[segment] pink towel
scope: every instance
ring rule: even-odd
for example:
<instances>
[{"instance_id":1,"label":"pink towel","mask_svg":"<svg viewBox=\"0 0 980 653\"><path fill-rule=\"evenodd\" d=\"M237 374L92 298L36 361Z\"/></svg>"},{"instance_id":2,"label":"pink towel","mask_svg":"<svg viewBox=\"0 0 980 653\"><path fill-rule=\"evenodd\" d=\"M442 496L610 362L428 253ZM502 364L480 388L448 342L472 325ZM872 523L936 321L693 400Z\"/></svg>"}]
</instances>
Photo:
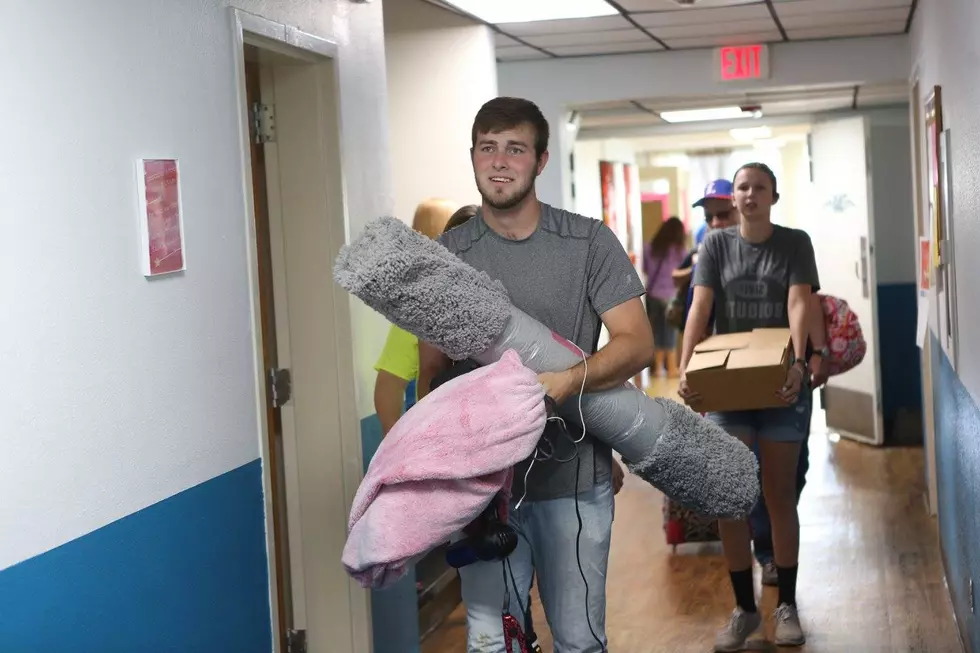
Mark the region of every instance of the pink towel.
<instances>
[{"instance_id":1,"label":"pink towel","mask_svg":"<svg viewBox=\"0 0 980 653\"><path fill-rule=\"evenodd\" d=\"M354 498L349 521L349 533L342 560L349 574L365 587L384 588L401 578L412 561L444 542L479 516L508 481L513 466L531 456L544 430L547 418L543 390L534 372L523 366L516 352L507 351L500 360L444 383L405 414L383 440Z\"/></svg>"}]
</instances>

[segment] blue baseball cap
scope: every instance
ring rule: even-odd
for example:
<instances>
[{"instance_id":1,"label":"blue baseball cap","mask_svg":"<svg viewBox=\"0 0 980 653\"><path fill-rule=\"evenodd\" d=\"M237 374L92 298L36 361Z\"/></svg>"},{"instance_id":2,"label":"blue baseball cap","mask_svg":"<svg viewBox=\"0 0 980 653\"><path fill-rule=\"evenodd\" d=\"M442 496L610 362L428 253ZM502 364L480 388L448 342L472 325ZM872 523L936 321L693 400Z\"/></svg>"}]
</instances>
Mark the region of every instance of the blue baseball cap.
<instances>
[{"instance_id":1,"label":"blue baseball cap","mask_svg":"<svg viewBox=\"0 0 980 653\"><path fill-rule=\"evenodd\" d=\"M718 199L731 200L733 196L733 187L732 182L726 179L717 179L708 183L705 188L703 197L693 204L693 207L702 207L706 199Z\"/></svg>"}]
</instances>

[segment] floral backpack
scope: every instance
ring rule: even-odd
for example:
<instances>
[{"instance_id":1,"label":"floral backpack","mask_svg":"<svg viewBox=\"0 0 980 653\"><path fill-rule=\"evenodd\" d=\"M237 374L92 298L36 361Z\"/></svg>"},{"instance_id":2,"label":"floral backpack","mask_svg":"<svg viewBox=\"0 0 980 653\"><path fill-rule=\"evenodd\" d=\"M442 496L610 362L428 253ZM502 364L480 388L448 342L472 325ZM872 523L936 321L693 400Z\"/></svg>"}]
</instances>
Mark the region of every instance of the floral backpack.
<instances>
[{"instance_id":1,"label":"floral backpack","mask_svg":"<svg viewBox=\"0 0 980 653\"><path fill-rule=\"evenodd\" d=\"M867 351L867 347L858 318L845 300L831 295L819 294L824 315L827 334L827 343L830 353L827 372L829 376L838 375L856 367L863 359Z\"/></svg>"}]
</instances>

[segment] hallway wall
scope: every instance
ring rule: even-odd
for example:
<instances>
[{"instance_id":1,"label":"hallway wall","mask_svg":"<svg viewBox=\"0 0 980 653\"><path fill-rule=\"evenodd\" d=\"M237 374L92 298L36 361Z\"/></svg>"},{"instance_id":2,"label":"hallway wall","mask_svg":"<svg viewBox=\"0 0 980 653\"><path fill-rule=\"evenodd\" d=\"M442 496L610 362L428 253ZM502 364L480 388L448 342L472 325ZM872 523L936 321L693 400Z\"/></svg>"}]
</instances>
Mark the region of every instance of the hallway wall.
<instances>
[{"instance_id":1,"label":"hallway wall","mask_svg":"<svg viewBox=\"0 0 980 653\"><path fill-rule=\"evenodd\" d=\"M980 584L980 552L975 543L980 540L980 410L977 403L980 392L980 352L969 346L980 337L980 289L974 281L980 271L980 262L974 253L980 249L980 230L975 216L980 215L980 189L976 182L980 153L980 86L976 81L976 71L980 64L980 53L974 45L980 35L980 5L970 0L920 3L912 28L913 64L919 72L921 87L920 106L934 85L942 85L943 125L951 130L951 145L954 248L956 257L959 352L955 371L934 336L930 335L932 355L932 377L935 414L939 524L949 586L962 636L973 651L980 651L980 623L969 607L976 597L969 597L971 585Z\"/></svg>"},{"instance_id":2,"label":"hallway wall","mask_svg":"<svg viewBox=\"0 0 980 653\"><path fill-rule=\"evenodd\" d=\"M394 215L410 225L416 205L429 196L445 197L461 205L480 202L469 155L473 119L483 103L497 95L497 67L492 32L488 27L420 0L401 0L384 4L384 18L391 164L394 192Z\"/></svg>"},{"instance_id":3,"label":"hallway wall","mask_svg":"<svg viewBox=\"0 0 980 653\"><path fill-rule=\"evenodd\" d=\"M43 1L5 4L0 30L0 73L8 131L0 164L0 298L0 367L3 371L0 440L0 648L3 652L124 651L228 651L266 653L271 649L270 602L246 233L245 189L230 5L335 41L338 45L349 230L357 232L367 219L391 211L381 7L338 0L166 0L105 0L71 3ZM188 266L185 272L149 281L140 272L135 161L141 157L179 157ZM386 325L370 311L355 306L352 325L359 344L375 347Z\"/></svg>"}]
</instances>

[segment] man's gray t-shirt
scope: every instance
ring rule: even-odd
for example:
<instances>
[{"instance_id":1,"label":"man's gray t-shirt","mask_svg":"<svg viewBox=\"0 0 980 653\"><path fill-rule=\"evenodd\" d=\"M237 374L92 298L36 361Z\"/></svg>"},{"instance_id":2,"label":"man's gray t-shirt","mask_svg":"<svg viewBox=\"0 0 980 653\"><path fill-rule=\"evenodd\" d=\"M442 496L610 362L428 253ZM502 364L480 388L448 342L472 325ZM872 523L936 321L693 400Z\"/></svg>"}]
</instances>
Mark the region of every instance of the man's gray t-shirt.
<instances>
[{"instance_id":1,"label":"man's gray t-shirt","mask_svg":"<svg viewBox=\"0 0 980 653\"><path fill-rule=\"evenodd\" d=\"M468 264L502 282L515 306L590 354L595 352L601 328L600 314L644 293L645 289L628 256L614 233L600 221L575 214L541 203L541 218L536 231L524 240L510 240L494 232L482 218L482 211L465 223L442 236L439 241ZM567 497L576 494L576 470L575 449L568 437L560 435L556 423L549 422L544 436L558 445L554 457L566 461L536 461L528 476L526 500L533 501ZM580 461L578 491L584 491L611 477L611 450L588 435L577 445ZM524 477L531 461L526 461L515 469L515 479L512 488L515 497L524 496ZM569 430L572 438L578 434L571 424Z\"/></svg>"},{"instance_id":2,"label":"man's gray t-shirt","mask_svg":"<svg viewBox=\"0 0 980 653\"><path fill-rule=\"evenodd\" d=\"M812 243L807 233L800 230L774 225L772 235L762 243L750 243L740 236L738 226L710 231L704 240L694 272L693 284L710 287L714 290L715 333L722 334L749 331L755 328L789 328L789 322L787 302L790 285L809 284L813 292L819 291L819 281Z\"/></svg>"}]
</instances>

